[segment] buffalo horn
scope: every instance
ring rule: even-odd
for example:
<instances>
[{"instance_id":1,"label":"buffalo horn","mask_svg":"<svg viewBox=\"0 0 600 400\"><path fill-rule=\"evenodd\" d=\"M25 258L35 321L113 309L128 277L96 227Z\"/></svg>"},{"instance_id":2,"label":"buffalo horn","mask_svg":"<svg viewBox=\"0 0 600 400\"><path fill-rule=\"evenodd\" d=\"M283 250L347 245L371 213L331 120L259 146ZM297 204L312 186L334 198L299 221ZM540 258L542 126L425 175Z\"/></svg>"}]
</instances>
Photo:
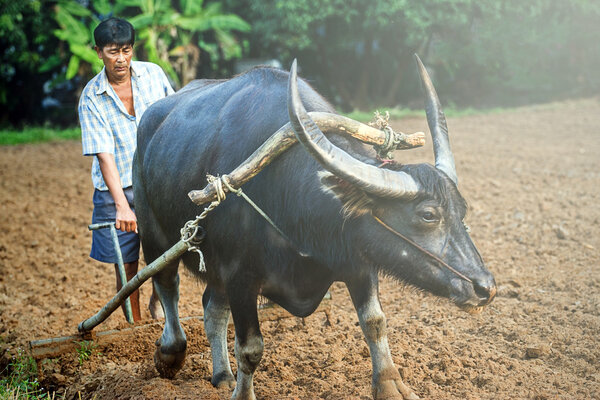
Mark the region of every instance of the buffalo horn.
<instances>
[{"instance_id":1,"label":"buffalo horn","mask_svg":"<svg viewBox=\"0 0 600 400\"><path fill-rule=\"evenodd\" d=\"M305 148L326 170L369 193L383 197L393 197L397 198L411 196L417 193L418 189L417 184L411 176L403 172L383 169L361 162L330 142L305 110L299 95L297 83L297 63L295 59L291 68L288 86L288 111L291 124L299 141Z\"/></svg>"},{"instance_id":2,"label":"buffalo horn","mask_svg":"<svg viewBox=\"0 0 600 400\"><path fill-rule=\"evenodd\" d=\"M456 184L458 184L454 158L450 147L446 119L442 109L435 89L427 71L417 54L415 54L419 72L425 96L425 106L428 124L432 137L436 168L442 171Z\"/></svg>"}]
</instances>

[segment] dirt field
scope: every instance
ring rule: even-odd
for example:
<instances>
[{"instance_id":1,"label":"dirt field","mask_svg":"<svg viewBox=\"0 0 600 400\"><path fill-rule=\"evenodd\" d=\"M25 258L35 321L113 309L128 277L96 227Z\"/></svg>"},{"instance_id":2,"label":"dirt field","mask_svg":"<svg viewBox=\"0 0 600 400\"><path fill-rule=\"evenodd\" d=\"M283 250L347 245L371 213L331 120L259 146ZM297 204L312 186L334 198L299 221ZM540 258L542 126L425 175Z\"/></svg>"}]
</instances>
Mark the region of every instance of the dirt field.
<instances>
[{"instance_id":1,"label":"dirt field","mask_svg":"<svg viewBox=\"0 0 600 400\"><path fill-rule=\"evenodd\" d=\"M447 302L383 279L380 296L388 319L389 338L393 357L406 383L423 399L600 399L600 256L600 103L595 99L523 108L498 114L449 119L449 126L462 192L471 205L467 221L473 237L499 286L497 299L479 316L468 315ZM78 142L0 148L0 322L1 350L10 352L27 347L30 340L75 334L77 324L97 311L114 293L113 269L89 259L91 205L90 159L81 156ZM256 395L261 399L370 399L371 363L347 290L338 283L332 287L331 327L322 311L302 320L293 317L262 323L266 351L255 378ZM230 391L214 389L210 383L210 353L201 322L193 319L183 324L189 340L187 363L173 381L160 378L153 366L154 341L160 336L162 325L141 329L111 345L100 346L99 352L80 365L75 351L39 362L42 384L71 398L119 399L228 399ZM180 306L182 316L201 315L202 285L183 272ZM430 146L397 154L404 163L433 160ZM393 127L405 131L427 130L424 118L395 121ZM98 327L98 331L127 326L120 310ZM143 303L148 301L150 285L142 287ZM233 346L233 335L230 328L230 350Z\"/></svg>"}]
</instances>

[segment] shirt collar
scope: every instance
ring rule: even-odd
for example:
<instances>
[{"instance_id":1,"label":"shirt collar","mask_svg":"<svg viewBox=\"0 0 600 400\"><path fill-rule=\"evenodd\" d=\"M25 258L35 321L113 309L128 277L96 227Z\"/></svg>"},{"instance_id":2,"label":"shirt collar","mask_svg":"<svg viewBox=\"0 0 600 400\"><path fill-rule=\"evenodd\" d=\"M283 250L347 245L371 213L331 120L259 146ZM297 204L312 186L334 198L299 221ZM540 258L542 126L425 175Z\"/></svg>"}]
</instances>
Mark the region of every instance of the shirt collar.
<instances>
[{"instance_id":1,"label":"shirt collar","mask_svg":"<svg viewBox=\"0 0 600 400\"><path fill-rule=\"evenodd\" d=\"M99 95L103 93L108 91L108 86L109 84L105 68L104 66L101 72L100 72L98 81L97 86L96 94ZM130 66L132 73L132 79L136 80L144 74L144 69L139 66L136 61L132 61Z\"/></svg>"}]
</instances>

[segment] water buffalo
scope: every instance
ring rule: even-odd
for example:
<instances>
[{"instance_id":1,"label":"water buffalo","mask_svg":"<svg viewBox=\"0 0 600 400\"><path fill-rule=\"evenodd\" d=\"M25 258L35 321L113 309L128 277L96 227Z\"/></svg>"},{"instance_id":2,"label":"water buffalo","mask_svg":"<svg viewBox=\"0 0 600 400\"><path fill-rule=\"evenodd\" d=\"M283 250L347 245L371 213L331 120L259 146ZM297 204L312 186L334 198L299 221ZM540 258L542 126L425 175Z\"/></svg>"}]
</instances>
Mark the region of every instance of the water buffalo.
<instances>
[{"instance_id":1,"label":"water buffalo","mask_svg":"<svg viewBox=\"0 0 600 400\"><path fill-rule=\"evenodd\" d=\"M464 309L475 311L492 301L496 291L493 275L487 270L464 225L466 205L457 188L457 177L447 135L445 118L427 72L418 59L418 64L426 95L426 110L435 151L435 166L427 164L406 165L390 164L380 168L371 148L344 134L343 129L326 137L307 112L335 113L334 109L303 80L297 80L295 61L290 73L272 68L257 68L230 80L199 82L155 104L146 111L138 130L138 145L134 163L134 190L139 229L147 263L156 259L180 238L180 228L198 213L198 207L189 200L187 193L206 184L206 174L226 174L233 170L277 130L289 122L302 145L292 146L246 184L243 189L271 218L279 232L238 196L230 196L202 222L207 235L202 245L207 270L200 272L196 253L186 253L181 260L207 284L203 297L205 329L212 350L212 385L234 387L232 399L254 399L253 374L262 357L263 346L256 306L261 295L300 317L312 314L334 280L347 285L371 354L373 371L372 386L374 399L418 398L403 382L392 360L386 336L386 320L378 299L378 275L382 273L451 300ZM180 325L178 313L178 263L174 263L152 279L165 313L165 325L153 359L161 376L171 377L183 366L187 339ZM234 319L237 380L233 377L228 356L226 331L230 311Z\"/></svg>"}]
</instances>

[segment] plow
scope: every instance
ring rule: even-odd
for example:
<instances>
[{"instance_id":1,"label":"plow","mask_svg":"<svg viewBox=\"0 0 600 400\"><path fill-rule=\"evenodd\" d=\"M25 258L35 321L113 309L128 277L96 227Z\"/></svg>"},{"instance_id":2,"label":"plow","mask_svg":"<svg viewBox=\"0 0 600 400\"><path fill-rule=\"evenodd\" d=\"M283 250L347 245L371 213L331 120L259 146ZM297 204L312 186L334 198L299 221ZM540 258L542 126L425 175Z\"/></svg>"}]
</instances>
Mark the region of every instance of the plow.
<instances>
[{"instance_id":1,"label":"plow","mask_svg":"<svg viewBox=\"0 0 600 400\"><path fill-rule=\"evenodd\" d=\"M200 256L200 269L204 268L202 253L199 247L205 234L200 222L225 199L228 192L244 197L269 223L270 218L242 192L241 187L250 180L275 159L298 141L289 123L279 129L241 164L229 174L218 177L209 176L207 185L201 190L191 190L188 195L191 201L200 206L208 204L196 219L188 221L181 230L181 239L154 261L141 270L130 280L126 281L122 258L118 257L119 261L118 266L122 282L126 282L115 296L111 299L95 314L79 324L77 334L38 340L29 341L31 354L37 361L74 351L81 341L92 341L101 346L106 346L113 342L126 340L141 331L162 325L165 321L155 320L134 325L128 297L145 282L188 251L196 251ZM324 133L342 132L364 143L372 145L381 161L391 157L391 151L409 149L423 146L425 142L425 135L422 131L409 134L395 131L385 123L379 129L336 114L321 112L309 112L310 116ZM94 329L109 317L121 304L125 304L125 314L129 327L96 332ZM267 302L258 304L258 313L260 321L271 321L293 316L277 304ZM88 230L103 229L110 229L117 256L121 254L114 223L88 225ZM331 308L331 296L328 291L314 312L324 312L329 320ZM203 316L189 316L180 319L183 324L189 321L203 320Z\"/></svg>"}]
</instances>

